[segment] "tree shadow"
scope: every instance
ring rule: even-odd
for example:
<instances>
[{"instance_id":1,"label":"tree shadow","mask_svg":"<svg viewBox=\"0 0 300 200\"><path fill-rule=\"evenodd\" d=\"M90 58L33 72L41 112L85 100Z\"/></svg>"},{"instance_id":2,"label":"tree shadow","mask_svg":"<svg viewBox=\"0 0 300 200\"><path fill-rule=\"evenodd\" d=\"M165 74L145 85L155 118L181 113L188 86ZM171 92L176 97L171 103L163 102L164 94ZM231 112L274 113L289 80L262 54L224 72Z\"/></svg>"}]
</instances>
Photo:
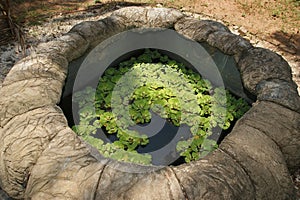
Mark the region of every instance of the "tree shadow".
<instances>
[{"instance_id":1,"label":"tree shadow","mask_svg":"<svg viewBox=\"0 0 300 200\"><path fill-rule=\"evenodd\" d=\"M300 32L299 32L295 34L287 34L283 32L279 31L275 31L277 32L272 33L270 37L270 39L275 40L280 43L278 46L279 50L283 51L285 53L293 55L300 55Z\"/></svg>"},{"instance_id":2,"label":"tree shadow","mask_svg":"<svg viewBox=\"0 0 300 200\"><path fill-rule=\"evenodd\" d=\"M82 19L86 18L86 15L82 14L76 15L76 11L78 13L83 12L87 12L92 13L99 16L103 15L107 13L112 12L121 8L131 6L145 6L150 4L142 3L138 3L118 1L112 1L114 2L102 3L98 3L94 5L89 6L83 10L67 11L60 13L58 17L55 17L54 21L60 21L62 22L67 21L73 19Z\"/></svg>"},{"instance_id":3,"label":"tree shadow","mask_svg":"<svg viewBox=\"0 0 300 200\"><path fill-rule=\"evenodd\" d=\"M116 10L123 7L130 6L138 6L149 5L145 3L138 3L122 1L113 1L105 3L98 2L94 4L94 1L88 0L70 0L66 1L62 0L47 1L33 0L13 0L12 3L12 14L16 20L19 24L38 25L42 23L47 20L47 19L57 15L65 15L73 13L84 12L93 12L102 15L109 12Z\"/></svg>"}]
</instances>

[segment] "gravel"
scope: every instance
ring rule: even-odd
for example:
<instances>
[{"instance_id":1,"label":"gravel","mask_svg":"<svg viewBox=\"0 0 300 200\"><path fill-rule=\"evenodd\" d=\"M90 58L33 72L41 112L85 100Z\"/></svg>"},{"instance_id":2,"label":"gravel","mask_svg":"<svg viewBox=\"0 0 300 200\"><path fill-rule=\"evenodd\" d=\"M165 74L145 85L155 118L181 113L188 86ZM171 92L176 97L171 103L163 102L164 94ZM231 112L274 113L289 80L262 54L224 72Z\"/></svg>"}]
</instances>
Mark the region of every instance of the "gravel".
<instances>
[{"instance_id":1,"label":"gravel","mask_svg":"<svg viewBox=\"0 0 300 200\"><path fill-rule=\"evenodd\" d=\"M88 12L77 12L69 14L63 15L58 15L51 18L48 21L41 25L37 25L24 28L24 32L26 36L26 50L25 54L26 56L34 52L36 48L39 43L47 42L59 37L66 33L75 25L83 21L94 21L105 17L110 14L105 12L99 11L92 11ZM8 73L15 63L24 57L24 53L22 53L21 48L17 42L12 42L6 45L0 46L0 87L5 77Z\"/></svg>"}]
</instances>

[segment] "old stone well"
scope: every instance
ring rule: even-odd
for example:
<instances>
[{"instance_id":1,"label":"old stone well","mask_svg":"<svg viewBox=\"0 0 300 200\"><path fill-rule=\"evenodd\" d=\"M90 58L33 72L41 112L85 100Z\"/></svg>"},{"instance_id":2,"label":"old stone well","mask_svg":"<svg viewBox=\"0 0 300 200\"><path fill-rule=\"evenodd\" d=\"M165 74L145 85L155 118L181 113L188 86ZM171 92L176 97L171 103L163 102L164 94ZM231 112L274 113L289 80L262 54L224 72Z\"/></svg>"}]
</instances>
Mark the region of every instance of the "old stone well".
<instances>
[{"instance_id":1,"label":"old stone well","mask_svg":"<svg viewBox=\"0 0 300 200\"><path fill-rule=\"evenodd\" d=\"M297 92L297 86L292 80L290 65L279 55L267 49L254 47L246 40L230 32L228 28L219 22L189 18L179 11L166 8L128 7L113 12L110 16L98 21L83 22L73 27L69 32L53 41L39 45L37 54L31 55L16 63L3 82L0 100L0 187L14 199L227 199L296 199L294 188L290 176L300 165L300 98ZM200 160L176 166L168 166L160 168L115 162L101 157L72 131L62 110L58 105L61 99L66 78L71 64L81 59L93 48L106 39L124 31L136 28L150 28L171 29L184 36L197 42L206 44L231 57L237 68L235 75L231 69L226 76L232 77L224 81L243 92L245 98L255 99L251 108L235 125L233 129L216 150ZM144 173L137 173L140 169Z\"/></svg>"}]
</instances>

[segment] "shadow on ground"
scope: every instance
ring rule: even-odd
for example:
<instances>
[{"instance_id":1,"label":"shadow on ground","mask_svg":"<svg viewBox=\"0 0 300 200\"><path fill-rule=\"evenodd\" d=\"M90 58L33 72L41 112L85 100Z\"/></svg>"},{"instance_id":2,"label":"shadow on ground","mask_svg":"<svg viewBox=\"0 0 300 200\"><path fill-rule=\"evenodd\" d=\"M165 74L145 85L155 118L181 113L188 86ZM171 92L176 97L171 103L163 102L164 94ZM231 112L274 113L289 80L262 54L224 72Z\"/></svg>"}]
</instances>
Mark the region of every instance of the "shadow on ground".
<instances>
[{"instance_id":1,"label":"shadow on ground","mask_svg":"<svg viewBox=\"0 0 300 200\"><path fill-rule=\"evenodd\" d=\"M270 35L270 39L273 40L275 40L280 43L278 47L280 50L288 54L296 55L300 55L300 33L294 34L289 34L289 35L279 31L276 31Z\"/></svg>"},{"instance_id":2,"label":"shadow on ground","mask_svg":"<svg viewBox=\"0 0 300 200\"><path fill-rule=\"evenodd\" d=\"M47 19L56 15L64 15L72 13L81 12L94 11L100 14L104 14L122 7L129 6L137 6L148 5L144 3L139 3L120 1L115 1L104 3L100 2L96 4L94 0L71 0L67 1L61 0L46 1L34 0L15 0L11 5L12 14L18 23L22 24L33 25L38 25Z\"/></svg>"}]
</instances>

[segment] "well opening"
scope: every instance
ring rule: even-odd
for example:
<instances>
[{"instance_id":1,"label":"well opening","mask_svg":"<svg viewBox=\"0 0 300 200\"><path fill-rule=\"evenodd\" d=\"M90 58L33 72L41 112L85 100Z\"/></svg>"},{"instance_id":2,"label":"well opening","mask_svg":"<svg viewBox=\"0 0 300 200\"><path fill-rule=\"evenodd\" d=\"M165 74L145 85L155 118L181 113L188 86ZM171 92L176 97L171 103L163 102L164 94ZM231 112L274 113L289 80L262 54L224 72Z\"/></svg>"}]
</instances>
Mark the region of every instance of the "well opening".
<instances>
[{"instance_id":1,"label":"well opening","mask_svg":"<svg viewBox=\"0 0 300 200\"><path fill-rule=\"evenodd\" d=\"M109 83L116 87L118 80L111 82L110 79L115 79L116 77L125 76L127 72L118 73L127 67L130 69L137 64L153 63L165 65L162 68L168 69L170 63L180 66L180 73L185 70L191 69L193 73L185 74L186 77L191 76L200 75L201 79L197 80L192 80L194 84L200 84L202 80L206 80L210 84L209 88L205 84L201 86L193 86L192 95L204 95L198 101L211 97L209 105L196 104L194 110L200 105L199 109L211 109L210 106L214 106L214 90L218 87L224 88L231 93L227 98L228 103L223 105L217 105L225 109L228 106L234 107L237 99L244 99L244 103L237 110L227 111L233 117L229 121L224 115L222 123L231 123L226 128L221 124L211 125L216 122L212 116L220 115L207 110L207 114L193 113L209 120L211 124L209 128L196 128L207 133L206 140L211 141L215 144L219 144L232 129L235 123L240 116L234 116L236 112L245 112L248 108L247 103L250 104L255 101L255 97L246 93L243 87L237 65L233 57L225 54L216 48L206 43L201 43L193 44L192 51L184 50L185 54L177 50L182 56L177 55L172 48L191 48L189 42L177 42L177 40L187 40L176 36L172 36L173 32L169 32L170 40L178 45L170 45L171 51L166 50L169 44L163 45L165 49L146 48L132 50L128 52L125 50L123 55L114 52L118 42L123 47L130 47L127 49L133 49L128 42L132 34L135 39L137 32L124 33L116 39L111 39L114 45L108 46L112 43L106 40L104 49L101 45L88 54L74 61L69 64L69 70L63 91L62 98L59 105L65 113L70 127L78 125L73 128L79 135L88 134L94 138L85 138L96 146L100 146L95 138L105 145L109 145L113 148L117 148L113 145L122 143L121 148L128 152L128 147L124 146L121 135L120 124L111 123L109 126L116 126L112 134L103 121L101 126L94 125L96 120L100 122L108 116L98 112L111 113L112 107L111 105L99 111L100 104L104 104L107 100L106 98L113 98L111 94L114 89L107 95L108 90L101 88L100 79L106 78L107 81L103 83L103 87L110 87ZM158 114L158 111L153 112L152 108L145 110L140 110L132 111L138 115L143 115L140 113L147 113L148 121L142 118L137 120L142 120L142 124L138 121L126 128L127 130L137 132L137 134L144 133L147 138L147 144L135 143L136 148L131 149L142 155L147 155L151 156L151 163L148 162L143 164L166 165L176 165L192 161L192 159L199 159L199 157L191 156L193 152L198 153L202 151L201 158L206 150L201 149L201 142L192 148L200 148L184 155L184 153L179 151L179 142L184 141L195 142L194 137L199 137L199 134L192 134L190 129L192 126L183 121L176 125L172 124L171 113L162 118L162 114ZM74 100L74 94L91 87L97 91L92 96L95 102L100 101L98 96L102 96L103 103L93 103L96 116L89 120L89 126L97 126L96 130L92 129L94 133L82 132L79 131L83 128L82 121L85 121L80 110L87 109L90 105L78 107L83 102L89 100ZM157 84L151 75L154 71L150 71L141 76L136 74L131 78L130 82L141 79L145 76L150 76L148 83L144 82L134 88L127 95L134 95L134 90L150 85ZM90 71L94 74L100 74L87 79L79 77L80 81L76 89L76 75L83 73L82 66ZM150 33L155 34L150 40L151 45L155 46L155 41L158 34L165 31L159 30L146 30L142 30L148 39ZM172 85L178 84L175 79L184 79L176 74L172 74L173 78L169 79L174 83L166 83L166 81L159 81L159 84L167 84L166 87L173 87L171 90L177 90ZM150 101L144 107L155 105L153 97L144 97L138 100L143 102ZM96 57L103 58L103 55L113 54L104 60L90 61ZM199 56L191 59L193 64L186 60L196 54L200 55L205 50L205 56ZM113 75L105 77L106 72L111 69L115 70ZM116 152L105 156L111 158L119 151L115 149ZM136 105L132 98L127 104ZM82 92L81 96L91 96L86 92ZM131 42L136 43L141 42L141 38ZM101 154L105 153L104 149L98 148ZM123 121L124 116L120 116L117 120ZM164 69L160 73L168 76ZM198 121L199 126L205 126L202 122ZM160 75L156 75L156 79L161 79ZM185 96L181 91L177 95ZM178 111L173 109L173 115ZM127 86L122 85L120 90ZM156 95L162 95L158 91ZM210 151L217 147L211 147ZM227 99L225 93L223 98ZM163 99L167 102L169 98ZM124 43L122 38L126 38ZM211 59L206 59L209 55ZM203 92L196 91L201 89ZM130 154L129 157L135 156ZM146 42L146 46L150 44ZM163 105L162 109L166 109Z\"/></svg>"}]
</instances>

